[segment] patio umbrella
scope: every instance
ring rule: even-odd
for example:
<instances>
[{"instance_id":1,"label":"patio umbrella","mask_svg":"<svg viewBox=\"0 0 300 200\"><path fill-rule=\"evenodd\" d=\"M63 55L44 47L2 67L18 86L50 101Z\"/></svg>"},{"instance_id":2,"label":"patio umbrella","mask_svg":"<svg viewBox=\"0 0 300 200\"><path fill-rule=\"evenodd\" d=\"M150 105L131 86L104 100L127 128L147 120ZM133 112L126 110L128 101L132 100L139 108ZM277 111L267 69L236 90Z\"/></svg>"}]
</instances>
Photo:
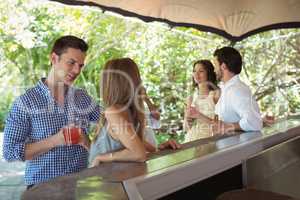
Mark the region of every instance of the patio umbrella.
<instances>
[{"instance_id":1,"label":"patio umbrella","mask_svg":"<svg viewBox=\"0 0 300 200\"><path fill-rule=\"evenodd\" d=\"M300 27L300 0L88 0L51 0L72 5L83 5L96 6L102 9L118 13L125 16L137 17L147 22L156 21L165 22L172 26L178 26L193 27L202 31L206 31L218 34L234 42L239 41L247 37L257 33L273 29L288 28L296 28Z\"/></svg>"}]
</instances>

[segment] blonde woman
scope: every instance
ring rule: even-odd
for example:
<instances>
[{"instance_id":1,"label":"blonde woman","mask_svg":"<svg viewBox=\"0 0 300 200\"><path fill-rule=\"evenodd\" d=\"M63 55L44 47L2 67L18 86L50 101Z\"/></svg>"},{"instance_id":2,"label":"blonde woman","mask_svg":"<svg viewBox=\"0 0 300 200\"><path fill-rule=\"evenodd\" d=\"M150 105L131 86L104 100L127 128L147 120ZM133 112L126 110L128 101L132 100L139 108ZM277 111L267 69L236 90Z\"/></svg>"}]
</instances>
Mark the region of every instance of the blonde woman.
<instances>
[{"instance_id":1,"label":"blonde woman","mask_svg":"<svg viewBox=\"0 0 300 200\"><path fill-rule=\"evenodd\" d=\"M92 166L96 166L101 162L124 161L144 162L146 159L146 151L151 152L156 151L155 147L144 140L145 123L144 104L142 96L142 83L137 65L131 58L122 58L108 61L105 66L102 74L101 91L101 95L105 109L105 119L100 121L100 127L95 141L91 147L89 160ZM176 142L168 141L161 146L165 148L168 146L175 149L180 147Z\"/></svg>"}]
</instances>

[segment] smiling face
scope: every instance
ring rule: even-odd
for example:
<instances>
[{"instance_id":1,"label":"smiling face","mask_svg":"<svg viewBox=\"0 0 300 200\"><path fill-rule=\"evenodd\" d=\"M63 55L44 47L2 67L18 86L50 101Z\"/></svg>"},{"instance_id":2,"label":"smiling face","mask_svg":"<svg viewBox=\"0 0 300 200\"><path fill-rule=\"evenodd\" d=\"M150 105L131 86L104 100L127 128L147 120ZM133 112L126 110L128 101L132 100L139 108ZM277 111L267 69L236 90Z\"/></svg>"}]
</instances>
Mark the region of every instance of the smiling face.
<instances>
[{"instance_id":1,"label":"smiling face","mask_svg":"<svg viewBox=\"0 0 300 200\"><path fill-rule=\"evenodd\" d=\"M196 64L196 65L193 71L193 77L194 81L198 84L201 83L206 82L208 78L207 77L207 72L202 64Z\"/></svg>"},{"instance_id":2,"label":"smiling face","mask_svg":"<svg viewBox=\"0 0 300 200\"><path fill-rule=\"evenodd\" d=\"M59 56L55 53L53 52L51 55L51 59L52 67L54 68L55 80L57 82L62 82L67 85L72 85L75 80L80 73L84 65L84 62L86 54L79 49L72 48L68 48L66 51Z\"/></svg>"}]
</instances>

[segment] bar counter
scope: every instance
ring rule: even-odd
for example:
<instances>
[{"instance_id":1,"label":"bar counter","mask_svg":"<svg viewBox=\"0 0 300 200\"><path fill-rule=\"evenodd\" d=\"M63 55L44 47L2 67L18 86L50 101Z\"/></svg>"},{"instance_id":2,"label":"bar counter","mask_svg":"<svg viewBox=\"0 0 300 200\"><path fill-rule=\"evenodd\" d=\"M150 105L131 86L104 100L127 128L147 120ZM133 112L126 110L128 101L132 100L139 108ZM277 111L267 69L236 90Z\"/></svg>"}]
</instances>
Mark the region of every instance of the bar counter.
<instances>
[{"instance_id":1,"label":"bar counter","mask_svg":"<svg viewBox=\"0 0 300 200\"><path fill-rule=\"evenodd\" d=\"M260 132L248 132L240 133L236 132L220 137L216 137L199 140L184 144L182 149L174 151L170 150L163 151L150 155L148 160L144 163L120 162L108 163L104 163L97 167L86 169L80 172L57 178L51 181L34 186L33 188L23 193L22 199L90 199L132 199L136 200L141 199L155 199L163 197L219 174L240 165L246 159L268 148L300 135L300 118L292 118L294 119L283 120L275 124L271 127L266 127Z\"/></svg>"}]
</instances>

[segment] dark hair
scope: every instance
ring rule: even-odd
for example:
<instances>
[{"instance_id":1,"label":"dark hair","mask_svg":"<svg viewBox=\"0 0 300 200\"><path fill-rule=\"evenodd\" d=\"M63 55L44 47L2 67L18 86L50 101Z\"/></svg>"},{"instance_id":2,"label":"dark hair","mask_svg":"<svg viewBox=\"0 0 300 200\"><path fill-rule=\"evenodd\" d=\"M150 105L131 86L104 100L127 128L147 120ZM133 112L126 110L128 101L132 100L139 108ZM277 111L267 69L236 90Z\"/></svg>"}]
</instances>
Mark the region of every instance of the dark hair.
<instances>
[{"instance_id":1,"label":"dark hair","mask_svg":"<svg viewBox=\"0 0 300 200\"><path fill-rule=\"evenodd\" d=\"M63 36L57 39L55 42L51 51L52 54L53 52L59 56L65 52L68 48L72 48L82 50L80 51L85 52L88 50L88 46L86 42L83 40L77 37L70 35L66 35L68 36Z\"/></svg>"},{"instance_id":2,"label":"dark hair","mask_svg":"<svg viewBox=\"0 0 300 200\"><path fill-rule=\"evenodd\" d=\"M199 60L195 62L193 66L193 73L197 64L201 64L204 68L204 69L207 73L207 77L208 87L209 90L215 90L217 87L217 82L216 73L214 71L214 67L212 63L208 60ZM197 87L197 83L195 81L193 77L192 79L193 83L193 87L195 88Z\"/></svg>"},{"instance_id":3,"label":"dark hair","mask_svg":"<svg viewBox=\"0 0 300 200\"><path fill-rule=\"evenodd\" d=\"M239 52L235 49L231 47L225 47L215 50L214 55L217 59L220 64L225 63L230 72L231 72L235 74L239 74L241 72L242 68L242 58Z\"/></svg>"}]
</instances>

